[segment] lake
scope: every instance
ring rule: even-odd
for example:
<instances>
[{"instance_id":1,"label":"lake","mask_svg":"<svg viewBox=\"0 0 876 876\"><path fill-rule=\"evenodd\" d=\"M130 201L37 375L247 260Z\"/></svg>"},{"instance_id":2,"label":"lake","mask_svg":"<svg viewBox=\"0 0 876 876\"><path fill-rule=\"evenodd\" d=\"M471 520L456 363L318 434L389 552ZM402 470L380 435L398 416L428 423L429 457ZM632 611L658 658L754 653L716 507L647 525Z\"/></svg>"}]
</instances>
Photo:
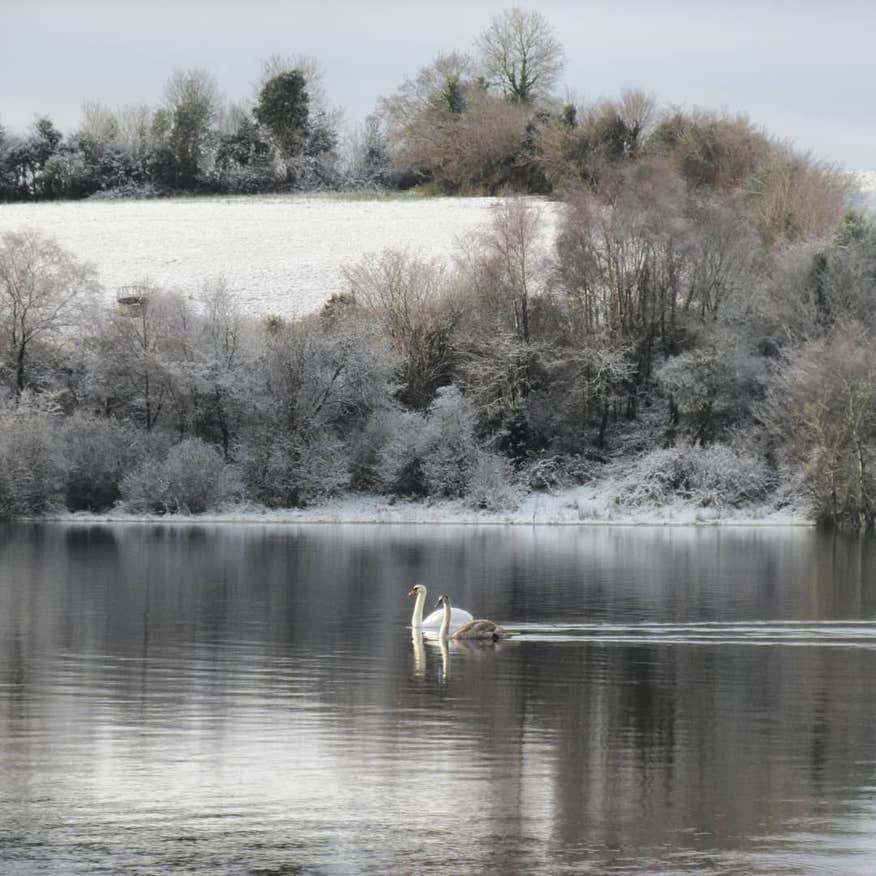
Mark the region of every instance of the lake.
<instances>
[{"instance_id":1,"label":"lake","mask_svg":"<svg viewBox=\"0 0 876 876\"><path fill-rule=\"evenodd\" d=\"M826 535L807 528L561 527L330 525L103 525L55 523L0 526L0 869L4 874L165 873L340 874L377 873L558 873L871 874L876 871L876 543L865 538ZM430 587L428 606L446 589L456 604L518 631L496 646L441 644L411 634L409 587L417 581Z\"/></svg>"}]
</instances>

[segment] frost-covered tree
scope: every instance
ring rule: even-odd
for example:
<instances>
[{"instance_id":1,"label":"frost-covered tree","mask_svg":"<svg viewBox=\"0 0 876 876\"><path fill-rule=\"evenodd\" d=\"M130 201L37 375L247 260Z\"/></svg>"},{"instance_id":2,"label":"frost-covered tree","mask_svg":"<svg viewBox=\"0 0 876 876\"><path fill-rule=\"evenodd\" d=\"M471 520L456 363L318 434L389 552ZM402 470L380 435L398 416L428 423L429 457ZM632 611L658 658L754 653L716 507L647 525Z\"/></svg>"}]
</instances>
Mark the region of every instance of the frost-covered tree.
<instances>
[{"instance_id":1,"label":"frost-covered tree","mask_svg":"<svg viewBox=\"0 0 876 876\"><path fill-rule=\"evenodd\" d=\"M14 405L7 404L0 408L0 518L35 515L63 505L64 487L67 464L59 436L60 412L26 391Z\"/></svg>"},{"instance_id":2,"label":"frost-covered tree","mask_svg":"<svg viewBox=\"0 0 876 876\"><path fill-rule=\"evenodd\" d=\"M87 307L87 299L93 297L99 287L95 267L81 262L51 239L35 231L6 232L0 239L0 348L12 375L16 393L20 394L28 385L31 350L39 343L57 340L74 325Z\"/></svg>"},{"instance_id":3,"label":"frost-covered tree","mask_svg":"<svg viewBox=\"0 0 876 876\"><path fill-rule=\"evenodd\" d=\"M310 121L309 97L305 77L300 70L290 70L279 73L268 80L263 87L253 111L256 120L269 131L284 157L294 156L303 150L309 135Z\"/></svg>"},{"instance_id":4,"label":"frost-covered tree","mask_svg":"<svg viewBox=\"0 0 876 876\"><path fill-rule=\"evenodd\" d=\"M399 396L403 403L423 409L431 402L438 388L450 382L456 358L453 334L462 312L457 301L448 295L447 271L436 261L428 261L404 252L388 250L378 256L368 256L356 265L343 269L351 292L356 301L376 318L396 351L401 357L402 366L397 376L401 385Z\"/></svg>"},{"instance_id":5,"label":"frost-covered tree","mask_svg":"<svg viewBox=\"0 0 876 876\"><path fill-rule=\"evenodd\" d=\"M270 505L298 506L337 492L349 484L352 476L348 443L363 430L376 409L387 401L396 359L369 326L345 321L334 327L320 327L318 320L303 324L281 325L264 337L264 349L252 368L248 390L250 416L242 428L235 455L242 461L246 482L251 496Z\"/></svg>"},{"instance_id":6,"label":"frost-covered tree","mask_svg":"<svg viewBox=\"0 0 876 876\"><path fill-rule=\"evenodd\" d=\"M223 461L221 454L213 447L197 439L186 439L169 448L163 458L145 460L125 477L121 485L121 494L126 507L133 511L155 511L165 513L197 513L209 510L240 497L242 488L236 469Z\"/></svg>"},{"instance_id":7,"label":"frost-covered tree","mask_svg":"<svg viewBox=\"0 0 876 876\"><path fill-rule=\"evenodd\" d=\"M396 185L398 175L394 172L384 124L378 114L373 113L367 116L359 130L354 133L348 145L345 170L346 184L353 188L380 188Z\"/></svg>"},{"instance_id":8,"label":"frost-covered tree","mask_svg":"<svg viewBox=\"0 0 876 876\"><path fill-rule=\"evenodd\" d=\"M792 354L788 366L778 373L761 412L763 419L784 437L793 459L802 465L818 517L825 521L862 528L873 527L876 522L876 350L872 335L855 325L835 331L829 338L808 342Z\"/></svg>"},{"instance_id":9,"label":"frost-covered tree","mask_svg":"<svg viewBox=\"0 0 876 876\"><path fill-rule=\"evenodd\" d=\"M639 156L651 130L656 112L655 98L644 91L633 89L623 91L618 99L606 99L591 105L569 105L540 129L537 140L539 156L548 180L555 185L576 178L595 184L605 170L613 164Z\"/></svg>"},{"instance_id":10,"label":"frost-covered tree","mask_svg":"<svg viewBox=\"0 0 876 876\"><path fill-rule=\"evenodd\" d=\"M380 453L379 471L384 484L391 490L400 494L427 495L457 498L464 496L478 459L479 450L474 430L475 412L470 402L452 385L440 389L434 401L425 413L397 412L392 419L393 426L388 439Z\"/></svg>"},{"instance_id":11,"label":"frost-covered tree","mask_svg":"<svg viewBox=\"0 0 876 876\"><path fill-rule=\"evenodd\" d=\"M550 94L564 66L563 48L554 35L549 23L540 12L513 7L494 17L478 40L479 55L487 81L499 88L503 94L513 101L525 103Z\"/></svg>"},{"instance_id":12,"label":"frost-covered tree","mask_svg":"<svg viewBox=\"0 0 876 876\"><path fill-rule=\"evenodd\" d=\"M160 182L179 188L193 188L202 183L212 167L216 137L214 128L221 108L221 99L215 79L204 69L177 70L166 83L163 106L153 117L152 135L160 144L153 156L153 172Z\"/></svg>"},{"instance_id":13,"label":"frost-covered tree","mask_svg":"<svg viewBox=\"0 0 876 876\"><path fill-rule=\"evenodd\" d=\"M131 423L77 411L58 424L61 450L65 464L64 490L66 507L73 510L103 511L113 506L120 497L120 486L123 478L150 454L164 451L164 436L159 436L157 441Z\"/></svg>"},{"instance_id":14,"label":"frost-covered tree","mask_svg":"<svg viewBox=\"0 0 876 876\"><path fill-rule=\"evenodd\" d=\"M256 354L256 343L252 323L244 318L226 281L220 277L204 284L200 303L202 308L195 321L191 350L186 371L186 385L193 413L193 429L202 438L220 447L226 460L230 460L232 447L244 418L247 405L243 395L246 385L245 375Z\"/></svg>"},{"instance_id":15,"label":"frost-covered tree","mask_svg":"<svg viewBox=\"0 0 876 876\"><path fill-rule=\"evenodd\" d=\"M421 69L415 78L407 80L396 93L380 100L380 111L386 122L389 142L396 167L414 181L431 180L448 192L487 191L493 193L507 186L514 188L525 186L534 147L534 129L538 122L532 106L511 103L502 97L489 92L475 76L473 62L466 55L452 53L439 56L433 63Z\"/></svg>"},{"instance_id":16,"label":"frost-covered tree","mask_svg":"<svg viewBox=\"0 0 876 876\"><path fill-rule=\"evenodd\" d=\"M89 393L105 412L121 417L133 419L149 432L168 419L168 411L174 409L175 404L185 401L179 393L179 363L190 361L192 356L191 333L195 318L190 306L181 296L161 290L147 282L134 287L137 300L105 315L96 327L91 342ZM186 425L180 421L181 408L177 405L177 427Z\"/></svg>"},{"instance_id":17,"label":"frost-covered tree","mask_svg":"<svg viewBox=\"0 0 876 876\"><path fill-rule=\"evenodd\" d=\"M335 152L340 111L327 108L323 85L323 71L318 62L310 57L285 57L275 54L264 65L260 87L253 111L254 116L274 146L280 166L285 168L286 180L300 187L315 187L336 183Z\"/></svg>"},{"instance_id":18,"label":"frost-covered tree","mask_svg":"<svg viewBox=\"0 0 876 876\"><path fill-rule=\"evenodd\" d=\"M539 209L524 199L512 198L504 201L495 211L489 227L476 238L477 247L474 260L470 258L468 265L477 276L476 281L479 295L489 311L504 315L504 323L523 342L528 344L532 338L531 313L534 299L543 292L548 272L548 262L542 214Z\"/></svg>"},{"instance_id":19,"label":"frost-covered tree","mask_svg":"<svg viewBox=\"0 0 876 876\"><path fill-rule=\"evenodd\" d=\"M671 444L679 428L687 435L691 443L705 445L715 440L722 432L738 426L745 420L746 414L763 391L758 379L760 369L755 357L734 337L716 336L708 343L670 358L658 368L655 375L658 385L668 398L670 414L666 440Z\"/></svg>"}]
</instances>

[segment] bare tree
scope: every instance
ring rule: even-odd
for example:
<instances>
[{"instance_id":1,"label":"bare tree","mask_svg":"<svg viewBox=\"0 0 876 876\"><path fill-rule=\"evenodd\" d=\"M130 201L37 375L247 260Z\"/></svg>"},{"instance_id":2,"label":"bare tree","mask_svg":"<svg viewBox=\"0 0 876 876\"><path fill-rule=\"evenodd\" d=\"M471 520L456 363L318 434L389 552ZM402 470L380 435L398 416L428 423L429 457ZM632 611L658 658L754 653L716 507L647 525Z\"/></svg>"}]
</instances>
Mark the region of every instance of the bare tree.
<instances>
[{"instance_id":1,"label":"bare tree","mask_svg":"<svg viewBox=\"0 0 876 876\"><path fill-rule=\"evenodd\" d=\"M400 133L417 122L424 112L440 110L440 96L446 88L448 82L453 81L465 85L473 80L473 62L467 55L454 52L439 54L432 63L419 70L415 78L406 80L396 93L379 99L379 111L386 119L391 131Z\"/></svg>"},{"instance_id":2,"label":"bare tree","mask_svg":"<svg viewBox=\"0 0 876 876\"><path fill-rule=\"evenodd\" d=\"M853 183L851 176L838 168L807 155L802 155L786 148L776 147L774 156L757 170L754 177L750 199L754 220L765 240L777 243L816 239L830 234L835 230L852 203Z\"/></svg>"},{"instance_id":3,"label":"bare tree","mask_svg":"<svg viewBox=\"0 0 876 876\"><path fill-rule=\"evenodd\" d=\"M190 306L180 295L161 291L147 283L142 283L140 303L108 316L96 332L94 366L91 378L92 390L97 398L102 400L105 411L132 418L148 431L155 429L167 405L175 396L180 364L193 359L191 332L193 317Z\"/></svg>"},{"instance_id":4,"label":"bare tree","mask_svg":"<svg viewBox=\"0 0 876 876\"><path fill-rule=\"evenodd\" d=\"M621 96L617 104L617 112L627 129L629 138L633 145L633 150L644 141L652 129L657 110L657 103L654 95L638 89L626 89L621 92Z\"/></svg>"},{"instance_id":5,"label":"bare tree","mask_svg":"<svg viewBox=\"0 0 876 876\"><path fill-rule=\"evenodd\" d=\"M817 514L824 521L862 528L873 527L876 522L876 393L876 354L871 336L859 326L849 324L830 337L805 344L791 356L789 366L777 375L760 412L765 423L784 436L793 459L802 466Z\"/></svg>"},{"instance_id":6,"label":"bare tree","mask_svg":"<svg viewBox=\"0 0 876 876\"><path fill-rule=\"evenodd\" d=\"M447 296L447 278L439 262L424 260L403 252L388 250L378 256L367 257L356 265L343 270L355 300L376 316L385 335L403 361L400 377L403 384L400 394L401 400L415 407L424 407L431 402L437 389L449 381L455 356L453 334L461 315L460 307Z\"/></svg>"},{"instance_id":7,"label":"bare tree","mask_svg":"<svg viewBox=\"0 0 876 876\"><path fill-rule=\"evenodd\" d=\"M494 311L509 313L515 337L528 345L531 339L530 312L533 297L541 292L546 275L546 254L542 237L542 217L539 209L525 200L515 198L506 200L497 208L490 228L479 237L482 270L486 268L491 280Z\"/></svg>"},{"instance_id":8,"label":"bare tree","mask_svg":"<svg viewBox=\"0 0 876 876\"><path fill-rule=\"evenodd\" d=\"M553 35L550 25L540 12L513 7L494 18L477 42L487 80L501 89L503 93L515 102L529 102L550 92L564 66L563 48Z\"/></svg>"},{"instance_id":9,"label":"bare tree","mask_svg":"<svg viewBox=\"0 0 876 876\"><path fill-rule=\"evenodd\" d=\"M0 239L0 329L7 354L11 360L15 376L15 389L18 396L27 386L27 360L34 341L56 336L71 325L76 317L77 303L98 288L97 275L93 266L78 261L54 241L36 232L6 233Z\"/></svg>"}]
</instances>

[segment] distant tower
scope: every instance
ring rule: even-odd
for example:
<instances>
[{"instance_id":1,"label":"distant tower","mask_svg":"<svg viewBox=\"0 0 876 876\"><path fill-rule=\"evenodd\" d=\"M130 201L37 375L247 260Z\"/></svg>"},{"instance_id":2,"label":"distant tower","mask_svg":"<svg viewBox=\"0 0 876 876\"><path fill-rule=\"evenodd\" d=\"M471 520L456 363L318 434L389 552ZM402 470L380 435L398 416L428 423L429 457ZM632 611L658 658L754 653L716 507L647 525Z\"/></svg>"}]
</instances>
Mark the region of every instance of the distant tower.
<instances>
[{"instance_id":1,"label":"distant tower","mask_svg":"<svg viewBox=\"0 0 876 876\"><path fill-rule=\"evenodd\" d=\"M117 287L117 301L120 311L123 315L134 316L139 316L145 307L148 299L149 287L144 284Z\"/></svg>"}]
</instances>

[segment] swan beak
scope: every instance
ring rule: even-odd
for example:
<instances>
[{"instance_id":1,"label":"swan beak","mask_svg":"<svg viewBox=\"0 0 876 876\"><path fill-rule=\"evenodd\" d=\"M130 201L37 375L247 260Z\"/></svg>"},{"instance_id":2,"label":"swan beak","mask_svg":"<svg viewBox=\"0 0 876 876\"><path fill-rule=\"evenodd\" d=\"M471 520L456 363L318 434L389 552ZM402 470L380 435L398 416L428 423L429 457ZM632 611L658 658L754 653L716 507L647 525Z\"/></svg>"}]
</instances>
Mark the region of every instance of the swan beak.
<instances>
[{"instance_id":1,"label":"swan beak","mask_svg":"<svg viewBox=\"0 0 876 876\"><path fill-rule=\"evenodd\" d=\"M411 596L416 596L417 592L415 588L411 588L406 595Z\"/></svg>"}]
</instances>

